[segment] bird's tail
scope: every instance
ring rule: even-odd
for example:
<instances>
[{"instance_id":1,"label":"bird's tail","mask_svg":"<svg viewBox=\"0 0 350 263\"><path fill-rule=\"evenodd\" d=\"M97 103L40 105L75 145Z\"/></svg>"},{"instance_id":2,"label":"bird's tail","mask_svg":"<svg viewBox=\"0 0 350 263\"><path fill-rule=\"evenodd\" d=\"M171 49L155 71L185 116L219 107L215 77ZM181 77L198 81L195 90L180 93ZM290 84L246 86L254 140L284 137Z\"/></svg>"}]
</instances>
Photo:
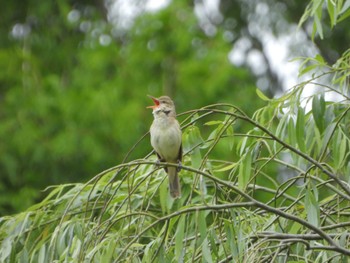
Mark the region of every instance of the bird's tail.
<instances>
[{"instance_id":1,"label":"bird's tail","mask_svg":"<svg viewBox=\"0 0 350 263\"><path fill-rule=\"evenodd\" d=\"M181 190L178 173L177 167L168 167L168 173L169 185L169 189L171 197L175 198L179 198L181 195Z\"/></svg>"}]
</instances>

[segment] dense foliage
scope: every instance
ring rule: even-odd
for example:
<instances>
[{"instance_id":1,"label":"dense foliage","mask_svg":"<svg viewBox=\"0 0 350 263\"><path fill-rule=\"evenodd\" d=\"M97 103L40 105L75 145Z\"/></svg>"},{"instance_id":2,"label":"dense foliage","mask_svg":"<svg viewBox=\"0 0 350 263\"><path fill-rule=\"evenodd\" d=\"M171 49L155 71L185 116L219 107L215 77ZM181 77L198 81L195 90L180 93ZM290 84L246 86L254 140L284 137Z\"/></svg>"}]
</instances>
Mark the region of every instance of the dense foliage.
<instances>
[{"instance_id":1,"label":"dense foliage","mask_svg":"<svg viewBox=\"0 0 350 263\"><path fill-rule=\"evenodd\" d=\"M1 233L3 240L1 248L1 260L26 262L31 259L37 262L67 261L113 262L179 262L201 261L208 262L223 262L233 258L237 262L282 262L287 258L296 262L312 261L323 262L333 259L337 261L345 260L350 255L349 244L349 216L347 211L350 199L350 190L348 186L350 170L348 149L350 145L348 112L350 108L347 102L332 103L324 101L324 94L333 90L325 87L319 94L303 98L302 93L308 82L300 84L280 99L270 100L259 93L269 103L250 117L238 108L228 104L217 104L191 111L182 116L185 157L181 174L183 189L182 198L174 201L168 194L166 176L161 167L155 166L155 157L136 160L113 167L99 174L85 184L71 184L54 187L46 199L24 212L12 217L3 218ZM226 158L214 157L217 150L226 152ZM313 103L311 112L305 109L305 102ZM244 123L249 125L249 130L240 130ZM350 98L343 94L345 101Z\"/></svg>"},{"instance_id":2,"label":"dense foliage","mask_svg":"<svg viewBox=\"0 0 350 263\"><path fill-rule=\"evenodd\" d=\"M4 139L0 143L0 188L2 192L0 199L0 214L6 214L25 209L35 201L39 201L47 193L42 192L48 185L86 180L100 171L121 162L133 143L147 132L152 116L145 108L149 103L147 94L158 96L168 93L176 99L178 112L202 106L217 100L234 101L236 97L242 97L235 102L252 113L256 110L254 80L248 70L234 67L229 62L227 55L230 49L230 44L222 40L222 31L211 37L206 36L199 26L192 7L180 1L157 13L146 13L134 21L134 26L127 31L115 28L104 20L104 15L92 6L78 2L72 7L68 1L50 2L38 5L36 1L18 1L19 13L7 12L3 18L3 35L0 53L4 70L1 74L0 137ZM143 156L151 149L147 143L136 149L133 158Z\"/></svg>"},{"instance_id":3,"label":"dense foliage","mask_svg":"<svg viewBox=\"0 0 350 263\"><path fill-rule=\"evenodd\" d=\"M47 75L35 67L37 61L34 50L27 54L28 39L23 40L21 52L24 69L22 84L15 78L5 80L19 86L5 92L1 129L2 135L11 134L1 148L1 161L6 180L2 180L2 188L33 180L44 186L37 174L44 173L52 184L71 173L70 181L80 181L80 175L98 169L116 162L115 151L125 158L126 148L132 149L123 162L98 174L85 183L67 183L50 187L45 199L20 213L0 218L0 262L193 262L226 262L232 260L236 262L346 262L350 255L349 216L350 192L349 73L350 51L346 51L332 64L320 54L302 60L300 72L306 79L281 96L270 99L258 89L252 91L248 72L222 63L227 51L224 43L220 41L220 34L209 38L197 27L183 30L185 23L195 24L190 6L176 4L156 14L149 14L135 21L135 27L123 37L124 42L119 46L94 45L94 38L84 43L93 46L82 48L72 57L72 71L65 72L64 60L57 72L48 70ZM150 150L147 135L132 147L125 138L137 140L148 128L152 118L131 128L131 118L143 119L150 114L143 109L147 103L144 94L158 92L162 84L169 93L177 91L175 98L180 108L189 110L178 115L183 131L184 160L181 173L182 197L175 201L168 196L167 179L162 167L156 164L154 155L138 158ZM329 28L335 27L350 15L349 3L313 0L308 5L300 24L312 26L311 38L325 38L326 18L331 22ZM18 198L0 200L4 204L22 202L38 195L34 189L24 189L22 193L13 190L12 195ZM217 96L228 101L201 107ZM240 93L233 93L233 80L240 83ZM186 44L194 38L199 39L200 47ZM22 105L15 118L11 118L17 103ZM180 18L173 17L171 10L182 10ZM161 71L161 84L151 77ZM203 58L196 52L201 48L207 50ZM184 45L172 45L179 39ZM144 93L139 88L148 83ZM144 72L135 70L139 64ZM160 20L164 21L161 26L154 22ZM153 44L148 48L151 35ZM70 8L60 7L68 13ZM211 49L214 44L221 48Z\"/></svg>"}]
</instances>

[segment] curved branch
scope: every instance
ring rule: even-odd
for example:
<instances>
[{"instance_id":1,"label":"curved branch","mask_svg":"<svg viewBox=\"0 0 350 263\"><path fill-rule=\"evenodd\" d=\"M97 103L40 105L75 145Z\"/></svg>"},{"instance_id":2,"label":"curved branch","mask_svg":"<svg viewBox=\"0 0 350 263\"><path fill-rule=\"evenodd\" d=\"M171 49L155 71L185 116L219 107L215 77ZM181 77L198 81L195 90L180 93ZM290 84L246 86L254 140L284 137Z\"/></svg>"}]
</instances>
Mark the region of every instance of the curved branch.
<instances>
[{"instance_id":1,"label":"curved branch","mask_svg":"<svg viewBox=\"0 0 350 263\"><path fill-rule=\"evenodd\" d=\"M316 233L323 239L329 243L334 248L333 250L346 255L350 256L350 250L344 248L339 246L328 234L319 228L304 220L296 216L287 213L278 209L265 204L255 199L244 192L236 186L231 183L215 177L207 173L191 167L185 166L181 166L182 169L186 170L191 172L200 174L214 181L219 184L223 185L229 188L241 196L250 201L250 202L243 204L249 204L260 208L266 211L280 216L298 223L302 225ZM137 161L139 162L130 163L129 165L151 164L155 164L155 162L147 161ZM179 167L179 164L167 163L161 163L159 164L171 167ZM230 206L237 207L241 203L232 203L225 206ZM185 212L178 211L170 215L179 215ZM148 229L153 226L157 223L155 222L146 228ZM210 206L205 206L206 209L211 209ZM197 210L193 208L189 209Z\"/></svg>"},{"instance_id":2,"label":"curved branch","mask_svg":"<svg viewBox=\"0 0 350 263\"><path fill-rule=\"evenodd\" d=\"M245 115L239 115L228 111L213 109L209 110L220 114L231 115L248 122L249 123L258 128L267 134L274 140L283 146L301 157L314 165L318 168L324 173L331 178L346 192L348 196L348 200L350 200L350 189L346 183L345 183L341 180L334 174L325 168L323 164L320 163L308 155L302 152L284 141L276 136L266 128ZM197 111L208 111L209 109L200 109Z\"/></svg>"}]
</instances>

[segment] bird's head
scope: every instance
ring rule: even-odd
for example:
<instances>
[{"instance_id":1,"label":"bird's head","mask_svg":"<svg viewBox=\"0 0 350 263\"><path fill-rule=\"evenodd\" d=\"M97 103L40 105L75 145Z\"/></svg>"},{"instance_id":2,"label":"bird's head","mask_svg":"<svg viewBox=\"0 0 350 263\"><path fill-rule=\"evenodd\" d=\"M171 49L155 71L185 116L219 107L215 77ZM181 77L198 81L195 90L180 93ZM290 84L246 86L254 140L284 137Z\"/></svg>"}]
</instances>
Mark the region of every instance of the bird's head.
<instances>
[{"instance_id":1,"label":"bird's head","mask_svg":"<svg viewBox=\"0 0 350 263\"><path fill-rule=\"evenodd\" d=\"M173 102L170 97L166 96L162 96L158 98L148 95L154 102L154 105L146 107L153 109L153 114L156 115L162 115L171 116L175 117L176 113L175 112L175 106Z\"/></svg>"}]
</instances>

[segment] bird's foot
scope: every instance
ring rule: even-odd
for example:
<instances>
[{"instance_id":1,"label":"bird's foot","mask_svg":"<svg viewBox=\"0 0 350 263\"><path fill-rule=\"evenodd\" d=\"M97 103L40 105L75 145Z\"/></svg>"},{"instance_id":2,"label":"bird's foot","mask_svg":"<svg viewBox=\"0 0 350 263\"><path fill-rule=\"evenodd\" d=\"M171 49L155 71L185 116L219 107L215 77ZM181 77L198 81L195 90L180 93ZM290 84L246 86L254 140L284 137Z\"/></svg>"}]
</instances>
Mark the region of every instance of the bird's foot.
<instances>
[{"instance_id":1,"label":"bird's foot","mask_svg":"<svg viewBox=\"0 0 350 263\"><path fill-rule=\"evenodd\" d=\"M161 162L165 162L165 160L163 159L157 159L154 165L155 167L159 167Z\"/></svg>"},{"instance_id":2,"label":"bird's foot","mask_svg":"<svg viewBox=\"0 0 350 263\"><path fill-rule=\"evenodd\" d=\"M182 168L182 163L183 162L179 161L178 162L177 172L180 172Z\"/></svg>"}]
</instances>

